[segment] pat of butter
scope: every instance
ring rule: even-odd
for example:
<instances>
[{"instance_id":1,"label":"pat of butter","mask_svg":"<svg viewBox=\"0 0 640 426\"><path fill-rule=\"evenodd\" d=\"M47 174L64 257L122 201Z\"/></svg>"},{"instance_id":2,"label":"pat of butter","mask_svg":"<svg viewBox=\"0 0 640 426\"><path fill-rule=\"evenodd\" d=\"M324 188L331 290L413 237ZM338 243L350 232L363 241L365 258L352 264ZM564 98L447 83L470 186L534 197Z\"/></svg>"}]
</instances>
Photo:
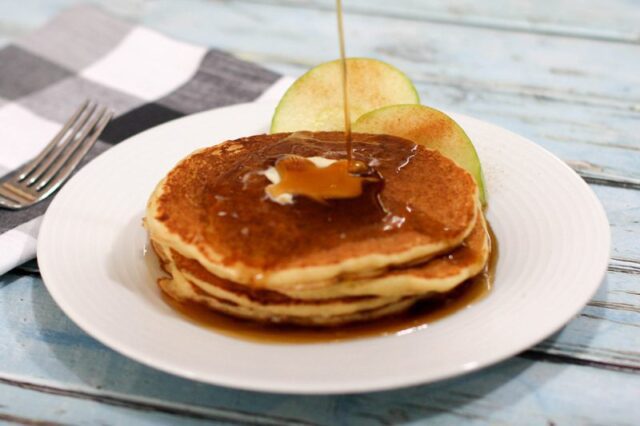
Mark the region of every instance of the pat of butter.
<instances>
[{"instance_id":1,"label":"pat of butter","mask_svg":"<svg viewBox=\"0 0 640 426\"><path fill-rule=\"evenodd\" d=\"M325 168L337 161L336 160L318 156L314 156L312 157L307 157L305 158L319 168ZM279 204L284 205L293 204L293 194L289 193L283 193L276 197L272 197L269 193L265 191L269 199ZM261 173L274 185L280 183L281 179L279 173L275 167L271 166Z\"/></svg>"},{"instance_id":2,"label":"pat of butter","mask_svg":"<svg viewBox=\"0 0 640 426\"><path fill-rule=\"evenodd\" d=\"M307 157L306 159L312 162L316 167L321 168L325 168L336 162L338 160L317 156L313 156L315 157Z\"/></svg>"}]
</instances>

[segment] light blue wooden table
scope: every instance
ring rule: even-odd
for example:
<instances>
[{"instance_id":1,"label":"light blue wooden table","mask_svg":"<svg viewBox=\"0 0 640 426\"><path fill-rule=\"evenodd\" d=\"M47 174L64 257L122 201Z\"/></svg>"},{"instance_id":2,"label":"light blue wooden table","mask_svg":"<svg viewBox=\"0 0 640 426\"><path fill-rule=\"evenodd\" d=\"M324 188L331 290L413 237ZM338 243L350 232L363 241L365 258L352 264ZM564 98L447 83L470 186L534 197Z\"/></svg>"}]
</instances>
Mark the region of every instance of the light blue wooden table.
<instances>
[{"instance_id":1,"label":"light blue wooden table","mask_svg":"<svg viewBox=\"0 0 640 426\"><path fill-rule=\"evenodd\" d=\"M397 1L345 0L348 54L375 57L391 62L408 73L417 85L425 104L466 113L498 124L533 139L581 171L604 204L612 227L613 249L608 276L593 300L559 333L518 356L477 373L444 382L388 392L343 396L290 396L253 393L200 384L161 373L120 356L80 331L55 305L38 276L15 272L0 277L0 422L30 425L59 424L298 424L387 424L392 423L573 425L577 424L640 425L640 124L640 2L636 0L534 1L411 0ZM329 0L229 1L181 0L103 0L96 3L126 19L140 22L178 38L221 48L284 73L298 75L308 67L337 56L333 2ZM76 0L0 0L0 46L41 24Z\"/></svg>"}]
</instances>

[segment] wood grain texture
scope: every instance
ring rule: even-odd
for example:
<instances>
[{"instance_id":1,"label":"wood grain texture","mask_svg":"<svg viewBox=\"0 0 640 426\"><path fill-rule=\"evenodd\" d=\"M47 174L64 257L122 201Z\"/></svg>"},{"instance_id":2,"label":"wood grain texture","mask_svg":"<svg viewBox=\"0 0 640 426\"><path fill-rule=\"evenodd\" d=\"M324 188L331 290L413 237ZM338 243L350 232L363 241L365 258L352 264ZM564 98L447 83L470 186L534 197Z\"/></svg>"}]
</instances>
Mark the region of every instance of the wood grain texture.
<instances>
[{"instance_id":1,"label":"wood grain texture","mask_svg":"<svg viewBox=\"0 0 640 426\"><path fill-rule=\"evenodd\" d=\"M472 374L461 380L452 380L429 386L423 386L381 393L339 396L312 396L308 397L260 394L234 391L209 386L205 388L193 387L188 395L193 401L187 412L172 409L180 404L154 399L152 403L138 404L126 395L116 396L110 401L105 401L100 397L92 398L93 391L69 391L46 384L48 391L56 389L54 394L43 390L40 384L24 385L0 383L0 394L13 396L0 409L0 420L3 415L35 422L46 422L68 424L86 423L86 419L93 419L92 424L177 424L272 424L278 413L285 412L297 420L288 419L274 424L327 425L378 424L382 425L417 422L432 424L515 424L532 425L555 424L602 424L633 425L639 413L634 403L638 396L633 390L637 383L630 374L514 358L496 367L490 368L482 374ZM241 419L234 416L220 417L210 416L208 406L221 402L229 406L264 410L265 418ZM602 388L607 390L606 409L596 409L602 406ZM584 385L597 391L584 392ZM163 382L178 385L167 377Z\"/></svg>"},{"instance_id":2,"label":"wood grain texture","mask_svg":"<svg viewBox=\"0 0 640 426\"><path fill-rule=\"evenodd\" d=\"M640 55L640 45L604 42L591 39L565 37L488 28L466 27L455 24L416 20L408 22L400 17L362 14L350 14L346 19L348 54L355 56L372 56L392 63L406 72L416 83L424 103L440 108L463 112L495 123L529 137L566 160L585 161L606 173L640 179L640 61L629 60ZM175 2L157 0L142 10L128 10L127 16L186 40L220 47L284 73L298 75L312 65L334 58L337 53L334 16L332 9L296 8L281 2L259 3L240 1L225 3L225 7L204 8L195 15Z\"/></svg>"},{"instance_id":3,"label":"wood grain texture","mask_svg":"<svg viewBox=\"0 0 640 426\"><path fill-rule=\"evenodd\" d=\"M577 3L567 0L544 3L519 0L504 2L481 2L470 0L432 0L428 2L417 0L404 0L400 2L373 2L366 0L350 0L345 3L345 13L357 13L378 16L391 16L411 21L416 20L445 23L469 27L475 27L537 33L547 35L605 40L617 42L640 43L640 31L637 26L640 16L640 9L632 7L634 2L620 0L610 1L602 0ZM287 4L293 6L332 10L334 5L332 0L244 0L270 4Z\"/></svg>"},{"instance_id":4,"label":"wood grain texture","mask_svg":"<svg viewBox=\"0 0 640 426\"><path fill-rule=\"evenodd\" d=\"M624 273L614 272L609 273L605 282L594 297L576 318L555 335L533 348L534 352L566 357L581 362L593 363L602 368L620 369L640 374L640 294L638 290L638 276Z\"/></svg>"},{"instance_id":5,"label":"wood grain texture","mask_svg":"<svg viewBox=\"0 0 640 426\"><path fill-rule=\"evenodd\" d=\"M379 393L341 396L299 396L264 394L233 390L201 384L165 374L124 358L85 335L59 311L38 279L8 274L1 278L3 296L0 300L0 402L0 412L32 420L77 423L79 419L101 419L110 412L114 416L112 424L120 424L121 419L134 419L141 422L174 423L177 418L193 424L203 421L237 424L352 424L361 422L369 424L387 424L418 420L436 424L458 423L465 420L481 424L512 423L517 420L519 424L572 424L589 421L594 424L631 424L640 413L638 405L633 403L640 395L640 375L628 370L616 371L609 368L593 367L528 356L514 358L477 373L435 384ZM593 341L605 330L595 328L588 334ZM602 389L607 389L606 404L602 397Z\"/></svg>"},{"instance_id":6,"label":"wood grain texture","mask_svg":"<svg viewBox=\"0 0 640 426\"><path fill-rule=\"evenodd\" d=\"M145 423L152 424L164 423L171 424L178 422L182 424L218 423L244 425L287 426L299 426L314 425L309 422L272 415L262 414L258 415L234 410L200 407L131 395L115 394L102 389L95 391L79 388L62 387L49 383L41 383L11 378L0 377L0 388L13 396L10 402L11 414L1 412L6 406L0 407L0 419L23 424L75 424L85 420L86 411L92 411L91 416L94 422L103 422L107 424L121 424L130 421L132 417L143 414ZM38 398L45 400L35 406L45 410L35 411L28 405ZM64 410L65 399L70 399L75 406L73 411ZM43 418L54 418L58 421L43 420ZM109 421L105 421L100 417L109 417Z\"/></svg>"},{"instance_id":7,"label":"wood grain texture","mask_svg":"<svg viewBox=\"0 0 640 426\"><path fill-rule=\"evenodd\" d=\"M408 21L399 17L358 13L347 16L346 23L349 55L373 56L390 62L407 72L416 83L425 103L438 107L466 113L494 122L531 138L565 159L587 161L606 172L631 177L640 177L640 61L629 60L640 55L640 45L604 42L597 40L518 32L418 20ZM242 1L206 4L197 2L187 9L179 2L156 0L141 4L103 3L108 9L126 18L136 20L188 41L220 47L285 73L298 75L312 65L334 58L337 54L333 9L291 7L285 2L258 3ZM70 0L58 0L47 5L50 13L74 2ZM43 18L19 15L23 22L20 27L29 28Z\"/></svg>"},{"instance_id":8,"label":"wood grain texture","mask_svg":"<svg viewBox=\"0 0 640 426\"><path fill-rule=\"evenodd\" d=\"M635 424L640 416L640 263L640 192L628 183L640 180L640 7L635 0L544 1L478 2L469 0L389 1L346 0L347 52L354 56L373 56L396 64L415 81L424 103L482 118L529 137L581 170L604 205L611 224L613 247L608 277L590 303L560 332L519 356L474 374L445 382L382 393L326 397L300 397L251 393L200 384L161 373L122 357L83 333L56 307L38 277L10 274L0 277L0 422L23 424L203 424L387 424L408 423L451 424ZM337 55L333 0L180 0L91 0L120 17L142 23L180 39L224 49L292 76ZM31 30L79 0L20 1L0 0L0 45ZM601 178L603 173L626 180L622 183Z\"/></svg>"},{"instance_id":9,"label":"wood grain texture","mask_svg":"<svg viewBox=\"0 0 640 426\"><path fill-rule=\"evenodd\" d=\"M610 186L631 189L640 190L640 179L629 177L605 173L595 168L591 164L584 162L568 161L567 164L571 166L585 181L592 184Z\"/></svg>"},{"instance_id":10,"label":"wood grain texture","mask_svg":"<svg viewBox=\"0 0 640 426\"><path fill-rule=\"evenodd\" d=\"M596 185L590 185L602 203L604 207L611 226L612 242L612 257L616 259L629 261L628 266L640 262L640 244L638 244L638 237L640 234L640 191L627 189ZM638 281L635 281L630 284L638 285ZM621 266L620 262L616 263ZM634 277L627 277L630 279Z\"/></svg>"}]
</instances>

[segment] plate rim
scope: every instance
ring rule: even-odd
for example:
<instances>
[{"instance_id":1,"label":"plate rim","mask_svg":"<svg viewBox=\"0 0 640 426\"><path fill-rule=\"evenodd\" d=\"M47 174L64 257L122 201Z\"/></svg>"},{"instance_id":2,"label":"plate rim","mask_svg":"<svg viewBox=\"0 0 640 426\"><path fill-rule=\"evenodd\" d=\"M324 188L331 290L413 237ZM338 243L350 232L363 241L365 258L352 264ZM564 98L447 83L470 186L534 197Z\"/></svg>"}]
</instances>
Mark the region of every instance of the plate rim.
<instances>
[{"instance_id":1,"label":"plate rim","mask_svg":"<svg viewBox=\"0 0 640 426\"><path fill-rule=\"evenodd\" d=\"M598 207L599 225L606 229L605 238L607 255L600 266L600 272L596 283L575 304L576 308L571 312L565 312L563 321L558 321L552 329L547 329L537 333L535 339L529 339L532 343L521 346L515 346L498 356L488 357L472 366L457 369L433 375L426 379L420 375L412 379L369 381L365 383L352 383L337 385L329 385L301 388L300 383L281 381L275 387L271 382L234 380L224 376L218 376L215 380L198 376L198 372L163 361L161 357L151 356L128 345L123 345L109 335L91 325L89 320L81 316L67 302L56 289L50 264L47 260L47 234L53 214L64 199L64 195L69 182L56 195L44 215L37 243L38 260L42 260L40 267L42 279L50 295L65 314L86 333L116 352L142 364L158 370L199 382L232 388L262 392L293 394L342 394L381 391L436 382L469 373L503 361L538 343L556 332L569 322L573 316L582 309L603 283L611 251L611 233L607 215L601 202L586 182L575 173L568 165L553 154L534 142L503 127L463 114L444 111L458 120L459 117L498 129L502 132L506 132L537 150L549 160L564 168L572 174L574 181L585 190L594 206ZM175 124L224 110L244 109L248 107L273 108L276 103L259 101L216 108L179 118L153 127L128 138L98 156L72 177L71 181L81 178L86 171L98 164L118 155L123 146L133 143L141 136Z\"/></svg>"}]
</instances>

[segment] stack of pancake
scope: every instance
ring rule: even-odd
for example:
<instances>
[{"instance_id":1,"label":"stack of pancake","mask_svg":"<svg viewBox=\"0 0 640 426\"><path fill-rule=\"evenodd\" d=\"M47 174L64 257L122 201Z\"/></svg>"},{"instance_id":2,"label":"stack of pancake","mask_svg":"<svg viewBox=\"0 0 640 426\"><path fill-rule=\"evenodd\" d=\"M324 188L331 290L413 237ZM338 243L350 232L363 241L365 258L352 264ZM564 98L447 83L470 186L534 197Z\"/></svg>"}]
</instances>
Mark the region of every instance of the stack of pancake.
<instances>
[{"instance_id":1,"label":"stack of pancake","mask_svg":"<svg viewBox=\"0 0 640 426\"><path fill-rule=\"evenodd\" d=\"M258 321L313 326L331 326L370 320L404 311L421 299L449 291L484 270L489 257L490 241L479 201L477 185L467 172L437 152L393 136L353 134L353 157L374 168L382 182L365 184L362 195L356 198L319 201L296 195L292 204L282 205L265 196L265 188L271 183L264 173L284 156L292 154L304 157L345 158L344 134L335 132L317 132L294 138L289 134L259 135L227 142L197 151L180 162L158 185L149 199L145 221L152 245L167 275L157 282L162 290L174 299L200 303L225 314Z\"/></svg>"}]
</instances>

